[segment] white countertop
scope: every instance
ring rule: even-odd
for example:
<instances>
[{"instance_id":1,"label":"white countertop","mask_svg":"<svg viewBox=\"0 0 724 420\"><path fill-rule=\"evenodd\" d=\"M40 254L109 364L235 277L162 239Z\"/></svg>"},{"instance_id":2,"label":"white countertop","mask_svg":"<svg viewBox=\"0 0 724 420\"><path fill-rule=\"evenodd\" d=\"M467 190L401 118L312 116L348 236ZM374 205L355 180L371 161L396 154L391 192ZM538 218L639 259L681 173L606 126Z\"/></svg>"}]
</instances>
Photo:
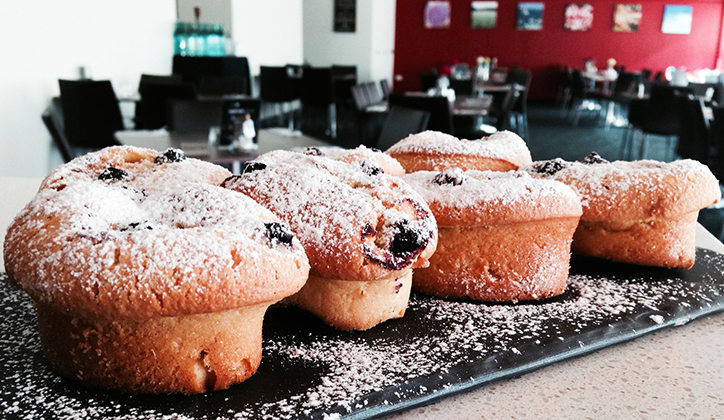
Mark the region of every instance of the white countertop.
<instances>
[{"instance_id":1,"label":"white countertop","mask_svg":"<svg viewBox=\"0 0 724 420\"><path fill-rule=\"evenodd\" d=\"M648 419L691 418L714 419L724 417L724 313L693 321L683 326L661 331L575 359L564 361L514 379L505 380L462 394L450 397L432 405L406 411L389 417L393 419L502 419L506 418L597 419L622 419L643 418ZM35 195L41 179L0 177L0 251L7 227L15 215ZM724 253L724 246L700 226L697 226L697 245ZM5 267L0 253L0 267Z\"/></svg>"}]
</instances>

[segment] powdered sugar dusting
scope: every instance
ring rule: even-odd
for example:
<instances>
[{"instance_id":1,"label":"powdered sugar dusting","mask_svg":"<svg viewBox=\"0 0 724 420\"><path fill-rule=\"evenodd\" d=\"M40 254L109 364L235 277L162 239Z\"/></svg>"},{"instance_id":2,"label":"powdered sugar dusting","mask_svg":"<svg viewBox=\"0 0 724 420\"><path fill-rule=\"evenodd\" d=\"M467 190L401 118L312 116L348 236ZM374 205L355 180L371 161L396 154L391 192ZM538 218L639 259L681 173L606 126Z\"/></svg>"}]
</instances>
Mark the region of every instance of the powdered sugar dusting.
<instances>
[{"instance_id":1,"label":"powdered sugar dusting","mask_svg":"<svg viewBox=\"0 0 724 420\"><path fill-rule=\"evenodd\" d=\"M51 414L58 418L77 419L104 418L127 419L140 417L154 420L167 418L240 419L273 418L342 418L351 413L377 413L395 409L394 404L496 378L508 367L529 363L558 354L578 354L589 348L613 343L627 335L632 336L724 309L723 257L717 254L700 251L698 262L693 272L639 268L634 271L620 267L607 270L608 275L572 274L566 295L539 303L511 305L491 305L440 299L413 294L407 314L404 318L383 324L365 333L340 333L315 323L295 309L274 309L267 315L264 344L265 354L260 371L247 382L226 391L195 397L156 397L138 398L77 387L55 377L41 356L30 303L21 292L8 286L0 287L0 355L9 374L3 379L0 400L0 412L6 417L29 419ZM245 398L249 389L263 390Z\"/></svg>"},{"instance_id":2,"label":"powdered sugar dusting","mask_svg":"<svg viewBox=\"0 0 724 420\"><path fill-rule=\"evenodd\" d=\"M552 174L538 174L536 169L542 162L536 162L521 169L539 176L563 182L569 185L580 195L584 213L583 220L617 213L624 219L651 217L651 211L673 216L684 214L711 205L719 199L720 193L717 181L707 166L693 160L685 159L667 163L652 160L626 161L593 164L559 161L560 168ZM640 214L631 214L634 208L639 209Z\"/></svg>"},{"instance_id":3,"label":"powdered sugar dusting","mask_svg":"<svg viewBox=\"0 0 724 420\"><path fill-rule=\"evenodd\" d=\"M404 169L397 160L378 150L374 150L366 147L361 145L353 149L345 149L334 147L325 147L319 148L323 156L333 159L349 163L363 159L367 159L381 166L385 173L392 175L399 176L405 173Z\"/></svg>"},{"instance_id":4,"label":"powdered sugar dusting","mask_svg":"<svg viewBox=\"0 0 724 420\"><path fill-rule=\"evenodd\" d=\"M517 171L504 172L482 171L463 171L459 186L454 183L440 183L435 180L438 174L454 176L457 169L440 172L421 171L407 174L402 178L422 195L424 200L428 203L438 219L442 223L440 212L449 212L460 215L465 209L476 208L479 221L484 223L485 219L503 217L502 210L515 206L527 209L513 214L526 221L565 216L579 216L581 212L580 202L575 192L569 187L561 183L548 180L533 179L528 173ZM457 222L467 224L472 220L459 220ZM510 219L506 222L522 221ZM457 223L445 226L457 226ZM551 206L557 202L557 207Z\"/></svg>"},{"instance_id":5,"label":"powdered sugar dusting","mask_svg":"<svg viewBox=\"0 0 724 420\"><path fill-rule=\"evenodd\" d=\"M215 296L233 274L241 272L240 277L256 278L271 265L264 257L294 260L306 266L306 256L298 240L294 239L291 246L276 246L268 236L266 222L277 222L278 218L248 197L220 187L200 182L188 182L164 174L184 165L176 163L159 165L149 164L166 170L149 169L138 173L157 174L157 183L151 183L151 175L123 180L100 180L97 176L80 175L63 178L63 188L43 188L16 218L6 237L5 260L21 286L37 300L77 314L111 317L144 317L158 315L177 315L225 309L224 304L212 307L194 301L222 301ZM260 284L257 290L246 291L250 303L275 290L264 291ZM239 252L246 256L243 272L235 266ZM96 303L99 294L121 304ZM75 174L76 162L57 172ZM282 288L288 287L287 278L275 282ZM170 305L174 295L189 305L176 302ZM93 160L99 156L91 154L84 160ZM125 300L140 305L127 307ZM303 281L301 273L295 282ZM70 301L80 302L69 306Z\"/></svg>"},{"instance_id":6,"label":"powdered sugar dusting","mask_svg":"<svg viewBox=\"0 0 724 420\"><path fill-rule=\"evenodd\" d=\"M196 159L190 158L177 162L159 161L159 163L154 162L155 158L162 156L161 152L149 149L126 146L114 146L81 156L59 167L48 175L41 185L41 189L77 182L95 181L102 171L110 167L125 170L127 177L118 183L131 185L140 190L152 189L160 185L171 185L179 181L217 184L232 174L222 167L214 164ZM182 151L176 150L183 156Z\"/></svg>"},{"instance_id":7,"label":"powdered sugar dusting","mask_svg":"<svg viewBox=\"0 0 724 420\"><path fill-rule=\"evenodd\" d=\"M424 153L457 154L484 157L509 161L520 166L531 162L531 155L524 140L514 133L509 131L501 131L490 136L475 140L459 139L453 136L439 132L431 131L426 131L421 133L413 134L397 143L388 149L387 153L393 155L397 153Z\"/></svg>"},{"instance_id":8,"label":"powdered sugar dusting","mask_svg":"<svg viewBox=\"0 0 724 420\"><path fill-rule=\"evenodd\" d=\"M365 246L382 248L374 252L384 253L390 246L392 235L386 228L394 229L394 222L403 219L408 220L421 232L421 236L429 239L435 235L436 229L434 218L420 195L398 178L381 173L367 173L362 166L340 162L321 156L312 156L283 151L274 151L261 156L254 161L264 163L264 168L251 171L225 181L224 186L247 194L270 209L283 220L290 224L309 253L313 274L325 277L348 279L348 275L355 255L361 255ZM366 225L376 229L377 239L362 237ZM412 206L404 204L414 202ZM334 272L334 276L327 273Z\"/></svg>"}]
</instances>

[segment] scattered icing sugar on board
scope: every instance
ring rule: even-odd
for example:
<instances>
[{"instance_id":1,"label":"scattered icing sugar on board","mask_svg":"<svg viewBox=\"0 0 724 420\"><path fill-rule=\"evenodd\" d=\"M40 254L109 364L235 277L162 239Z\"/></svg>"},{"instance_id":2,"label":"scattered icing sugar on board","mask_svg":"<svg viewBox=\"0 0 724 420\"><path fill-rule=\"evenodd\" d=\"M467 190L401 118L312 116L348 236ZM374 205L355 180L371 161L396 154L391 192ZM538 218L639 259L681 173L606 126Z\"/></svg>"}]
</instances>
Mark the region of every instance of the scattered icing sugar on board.
<instances>
[{"instance_id":1,"label":"scattered icing sugar on board","mask_svg":"<svg viewBox=\"0 0 724 420\"><path fill-rule=\"evenodd\" d=\"M0 378L0 418L34 419L49 416L64 419L211 419L304 418L327 419L361 418L393 412L434 395L442 396L506 376L518 375L537 362L552 356L572 357L724 309L724 255L698 249L697 264L687 271L640 267L586 259L574 259L566 294L543 302L493 305L442 299L413 294L406 316L361 333L337 332L310 315L293 308L273 308L266 314L264 336L264 356L260 369L251 379L230 389L199 396L138 396L91 390L55 375L43 356L37 335L32 303L0 274L0 355L6 374Z\"/></svg>"}]
</instances>

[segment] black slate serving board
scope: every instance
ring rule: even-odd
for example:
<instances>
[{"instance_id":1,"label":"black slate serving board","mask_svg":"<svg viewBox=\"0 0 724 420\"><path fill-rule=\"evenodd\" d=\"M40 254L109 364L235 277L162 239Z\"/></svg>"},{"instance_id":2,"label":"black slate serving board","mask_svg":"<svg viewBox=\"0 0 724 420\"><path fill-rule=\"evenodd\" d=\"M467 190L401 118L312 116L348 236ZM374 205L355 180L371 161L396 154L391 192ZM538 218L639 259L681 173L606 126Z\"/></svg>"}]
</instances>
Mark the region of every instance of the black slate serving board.
<instances>
[{"instance_id":1,"label":"black slate serving board","mask_svg":"<svg viewBox=\"0 0 724 420\"><path fill-rule=\"evenodd\" d=\"M698 248L696 265L690 271L641 267L580 258L573 258L568 290L563 295L543 302L495 305L433 298L413 293L405 318L387 322L366 332L337 332L310 315L293 308L273 308L266 314L264 330L264 356L261 367L251 379L228 390L197 396L137 396L89 389L54 374L40 348L32 304L23 292L10 285L0 273L0 418L33 419L43 417L83 419L89 418L143 419L241 419L272 418L357 419L375 417L430 402L502 378L516 376L565 359L581 355L667 327L683 324L693 319L724 310L724 255Z\"/></svg>"}]
</instances>

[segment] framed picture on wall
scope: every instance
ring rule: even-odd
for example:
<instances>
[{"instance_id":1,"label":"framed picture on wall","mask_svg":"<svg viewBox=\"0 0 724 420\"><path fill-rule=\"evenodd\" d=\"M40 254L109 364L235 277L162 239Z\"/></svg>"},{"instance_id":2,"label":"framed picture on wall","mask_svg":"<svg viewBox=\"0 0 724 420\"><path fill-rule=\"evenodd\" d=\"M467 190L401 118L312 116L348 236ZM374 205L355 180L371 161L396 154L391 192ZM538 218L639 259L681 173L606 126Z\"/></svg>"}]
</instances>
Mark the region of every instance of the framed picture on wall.
<instances>
[{"instance_id":1,"label":"framed picture on wall","mask_svg":"<svg viewBox=\"0 0 724 420\"><path fill-rule=\"evenodd\" d=\"M692 22L692 6L680 5L666 5L665 7L662 25L662 32L668 34L690 34Z\"/></svg>"},{"instance_id":2,"label":"framed picture on wall","mask_svg":"<svg viewBox=\"0 0 724 420\"><path fill-rule=\"evenodd\" d=\"M544 3L520 2L522 3L518 3L516 28L520 30L542 30L543 26L543 19Z\"/></svg>"},{"instance_id":3,"label":"framed picture on wall","mask_svg":"<svg viewBox=\"0 0 724 420\"><path fill-rule=\"evenodd\" d=\"M425 5L424 16L424 24L426 29L441 28L450 28L451 5L449 1L427 1Z\"/></svg>"},{"instance_id":4,"label":"framed picture on wall","mask_svg":"<svg viewBox=\"0 0 724 420\"><path fill-rule=\"evenodd\" d=\"M613 19L613 23L612 30L616 32L635 32L639 29L642 17L642 4L617 4L614 6Z\"/></svg>"},{"instance_id":5,"label":"framed picture on wall","mask_svg":"<svg viewBox=\"0 0 724 420\"><path fill-rule=\"evenodd\" d=\"M471 19L470 24L471 28L495 28L497 19L498 3L497 1L471 1Z\"/></svg>"},{"instance_id":6,"label":"framed picture on wall","mask_svg":"<svg viewBox=\"0 0 724 420\"><path fill-rule=\"evenodd\" d=\"M356 30L356 0L334 0L334 11L333 26L334 32L347 32L354 33Z\"/></svg>"},{"instance_id":7,"label":"framed picture on wall","mask_svg":"<svg viewBox=\"0 0 724 420\"><path fill-rule=\"evenodd\" d=\"M569 4L565 6L564 17L564 29L571 31L590 31L592 26L593 18L593 5L589 4Z\"/></svg>"}]
</instances>

